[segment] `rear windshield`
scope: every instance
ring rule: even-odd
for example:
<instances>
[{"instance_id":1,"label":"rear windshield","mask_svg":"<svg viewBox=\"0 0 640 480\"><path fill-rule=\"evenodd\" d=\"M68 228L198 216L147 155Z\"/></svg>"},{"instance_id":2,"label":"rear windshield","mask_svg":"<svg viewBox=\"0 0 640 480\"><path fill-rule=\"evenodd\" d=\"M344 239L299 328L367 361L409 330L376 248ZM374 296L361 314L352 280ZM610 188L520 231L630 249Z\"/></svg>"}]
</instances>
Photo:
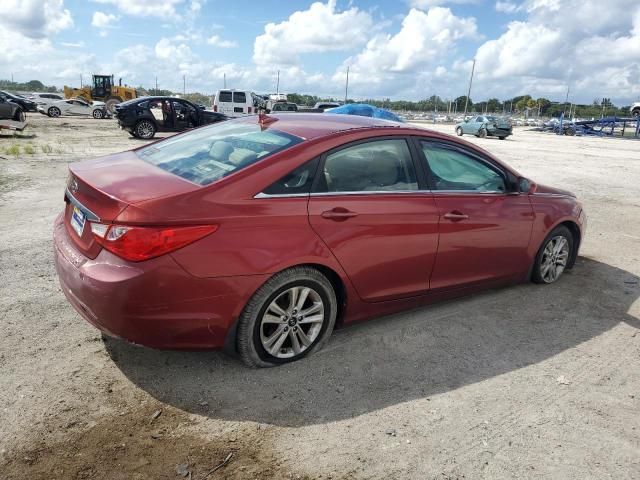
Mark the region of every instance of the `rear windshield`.
<instances>
[{"instance_id":1,"label":"rear windshield","mask_svg":"<svg viewBox=\"0 0 640 480\"><path fill-rule=\"evenodd\" d=\"M246 103L246 96L245 92L234 92L233 95L233 102L236 103Z\"/></svg>"},{"instance_id":2,"label":"rear windshield","mask_svg":"<svg viewBox=\"0 0 640 480\"><path fill-rule=\"evenodd\" d=\"M232 95L231 91L220 91L218 101L227 103L228 102L232 102Z\"/></svg>"},{"instance_id":3,"label":"rear windshield","mask_svg":"<svg viewBox=\"0 0 640 480\"><path fill-rule=\"evenodd\" d=\"M272 129L262 130L260 125L234 122L224 122L195 130L151 145L135 152L141 159L183 178L200 185L207 185L271 155L301 142L301 138Z\"/></svg>"}]
</instances>

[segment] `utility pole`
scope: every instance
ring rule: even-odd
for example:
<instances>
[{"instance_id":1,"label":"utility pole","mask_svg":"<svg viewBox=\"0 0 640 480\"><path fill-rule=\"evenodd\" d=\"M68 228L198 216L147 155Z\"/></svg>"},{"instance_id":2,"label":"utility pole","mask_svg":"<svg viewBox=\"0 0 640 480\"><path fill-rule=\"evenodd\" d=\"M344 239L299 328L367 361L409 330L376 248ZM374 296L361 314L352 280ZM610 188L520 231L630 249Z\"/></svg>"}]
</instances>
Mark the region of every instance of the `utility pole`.
<instances>
[{"instance_id":1,"label":"utility pole","mask_svg":"<svg viewBox=\"0 0 640 480\"><path fill-rule=\"evenodd\" d=\"M347 66L346 76L345 95L345 99L344 103L346 104L347 103L348 93L349 73L349 71L350 67L348 66Z\"/></svg>"},{"instance_id":2,"label":"utility pole","mask_svg":"<svg viewBox=\"0 0 640 480\"><path fill-rule=\"evenodd\" d=\"M84 87L83 86L83 78L81 73L80 75L80 88Z\"/></svg>"},{"instance_id":3,"label":"utility pole","mask_svg":"<svg viewBox=\"0 0 640 480\"><path fill-rule=\"evenodd\" d=\"M280 70L277 70L277 79L276 90L276 94L279 95L279 82Z\"/></svg>"},{"instance_id":4,"label":"utility pole","mask_svg":"<svg viewBox=\"0 0 640 480\"><path fill-rule=\"evenodd\" d=\"M568 83L567 88L567 90L565 99L564 108L565 114L566 112L566 108L568 101L569 94L570 90L570 86Z\"/></svg>"},{"instance_id":5,"label":"utility pole","mask_svg":"<svg viewBox=\"0 0 640 480\"><path fill-rule=\"evenodd\" d=\"M227 89L226 78L226 73L223 73L223 88Z\"/></svg>"},{"instance_id":6,"label":"utility pole","mask_svg":"<svg viewBox=\"0 0 640 480\"><path fill-rule=\"evenodd\" d=\"M158 95L158 83L157 76L155 76L155 95Z\"/></svg>"},{"instance_id":7,"label":"utility pole","mask_svg":"<svg viewBox=\"0 0 640 480\"><path fill-rule=\"evenodd\" d=\"M509 113L512 113L513 109L512 110L513 104L513 99L511 99L510 104L510 108Z\"/></svg>"},{"instance_id":8,"label":"utility pole","mask_svg":"<svg viewBox=\"0 0 640 480\"><path fill-rule=\"evenodd\" d=\"M472 82L475 68L476 59L474 57L473 61L471 74L469 84L468 93L465 102L464 116L466 117L468 109L468 104L471 90L472 86Z\"/></svg>"}]
</instances>

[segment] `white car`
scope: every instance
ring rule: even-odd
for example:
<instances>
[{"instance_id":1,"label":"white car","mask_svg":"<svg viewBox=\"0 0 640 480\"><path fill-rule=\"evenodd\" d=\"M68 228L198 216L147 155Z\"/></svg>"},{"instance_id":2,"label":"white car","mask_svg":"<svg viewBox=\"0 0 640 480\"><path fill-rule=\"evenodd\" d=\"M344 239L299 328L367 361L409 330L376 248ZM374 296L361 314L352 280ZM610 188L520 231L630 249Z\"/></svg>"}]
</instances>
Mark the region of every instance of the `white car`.
<instances>
[{"instance_id":1,"label":"white car","mask_svg":"<svg viewBox=\"0 0 640 480\"><path fill-rule=\"evenodd\" d=\"M90 116L97 119L107 118L109 115L103 102L96 101L90 104L80 97L66 100L51 100L44 102L39 102L36 109L41 113L55 118L62 115L85 116Z\"/></svg>"},{"instance_id":2,"label":"white car","mask_svg":"<svg viewBox=\"0 0 640 480\"><path fill-rule=\"evenodd\" d=\"M28 98L33 101L37 103L43 103L58 100L64 100L64 96L60 94L54 93L33 93L26 96Z\"/></svg>"}]
</instances>

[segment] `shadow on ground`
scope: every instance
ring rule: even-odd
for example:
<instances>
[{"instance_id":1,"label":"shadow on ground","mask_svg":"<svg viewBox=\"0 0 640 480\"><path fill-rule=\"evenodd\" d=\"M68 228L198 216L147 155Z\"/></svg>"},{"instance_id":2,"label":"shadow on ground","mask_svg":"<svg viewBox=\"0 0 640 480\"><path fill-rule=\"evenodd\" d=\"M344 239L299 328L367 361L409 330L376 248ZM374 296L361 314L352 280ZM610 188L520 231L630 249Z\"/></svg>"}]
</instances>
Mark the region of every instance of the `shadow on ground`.
<instances>
[{"instance_id":1,"label":"shadow on ground","mask_svg":"<svg viewBox=\"0 0 640 480\"><path fill-rule=\"evenodd\" d=\"M537 363L597 336L623 322L640 328L640 322L626 312L640 294L637 277L625 271L581 257L574 270L565 274L557 284L550 286L526 284L374 320L335 331L325 349L302 361L272 369L252 370L220 353L156 351L109 339L107 348L115 363L132 382L159 400L186 411L228 420L255 421L284 426L309 425L350 418L389 406L451 390Z\"/></svg>"}]
</instances>

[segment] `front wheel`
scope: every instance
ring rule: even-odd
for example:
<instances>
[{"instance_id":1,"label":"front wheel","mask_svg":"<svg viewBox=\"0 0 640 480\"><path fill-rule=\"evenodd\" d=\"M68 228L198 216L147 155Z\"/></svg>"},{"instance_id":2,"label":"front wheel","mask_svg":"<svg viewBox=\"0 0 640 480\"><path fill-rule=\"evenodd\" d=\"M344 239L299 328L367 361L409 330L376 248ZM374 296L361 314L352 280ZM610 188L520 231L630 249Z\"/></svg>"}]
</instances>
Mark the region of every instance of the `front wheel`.
<instances>
[{"instance_id":1,"label":"front wheel","mask_svg":"<svg viewBox=\"0 0 640 480\"><path fill-rule=\"evenodd\" d=\"M47 112L49 117L55 118L59 117L61 114L61 112L59 108L55 107L50 107Z\"/></svg>"},{"instance_id":2,"label":"front wheel","mask_svg":"<svg viewBox=\"0 0 640 480\"><path fill-rule=\"evenodd\" d=\"M326 277L316 269L308 267L296 267L277 274L270 279L254 294L245 307L239 319L237 338L237 346L240 357L245 364L252 367L270 367L297 360L321 348L327 341L334 327L337 311L337 302L334 289Z\"/></svg>"},{"instance_id":3,"label":"front wheel","mask_svg":"<svg viewBox=\"0 0 640 480\"><path fill-rule=\"evenodd\" d=\"M499 139L501 140L503 140L507 137L503 136L500 136Z\"/></svg>"},{"instance_id":4,"label":"front wheel","mask_svg":"<svg viewBox=\"0 0 640 480\"><path fill-rule=\"evenodd\" d=\"M478 136L481 138L486 138L487 136L487 130L485 128L481 128L478 133Z\"/></svg>"},{"instance_id":5,"label":"front wheel","mask_svg":"<svg viewBox=\"0 0 640 480\"><path fill-rule=\"evenodd\" d=\"M457 127L456 129L456 133L458 136L462 136L463 135L463 131L461 127Z\"/></svg>"},{"instance_id":6,"label":"front wheel","mask_svg":"<svg viewBox=\"0 0 640 480\"><path fill-rule=\"evenodd\" d=\"M104 115L103 114L102 110L98 109L94 109L92 115L94 119L102 119Z\"/></svg>"},{"instance_id":7,"label":"front wheel","mask_svg":"<svg viewBox=\"0 0 640 480\"><path fill-rule=\"evenodd\" d=\"M140 120L136 125L135 129L135 133L138 138L145 139L149 139L153 138L156 132L156 128L154 124L149 120Z\"/></svg>"},{"instance_id":8,"label":"front wheel","mask_svg":"<svg viewBox=\"0 0 640 480\"><path fill-rule=\"evenodd\" d=\"M573 236L567 227L563 226L559 226L552 231L546 238L541 247L536 257L534 268L532 274L532 280L536 283L548 284L553 283L559 278L567 267L573 253L574 243Z\"/></svg>"}]
</instances>

